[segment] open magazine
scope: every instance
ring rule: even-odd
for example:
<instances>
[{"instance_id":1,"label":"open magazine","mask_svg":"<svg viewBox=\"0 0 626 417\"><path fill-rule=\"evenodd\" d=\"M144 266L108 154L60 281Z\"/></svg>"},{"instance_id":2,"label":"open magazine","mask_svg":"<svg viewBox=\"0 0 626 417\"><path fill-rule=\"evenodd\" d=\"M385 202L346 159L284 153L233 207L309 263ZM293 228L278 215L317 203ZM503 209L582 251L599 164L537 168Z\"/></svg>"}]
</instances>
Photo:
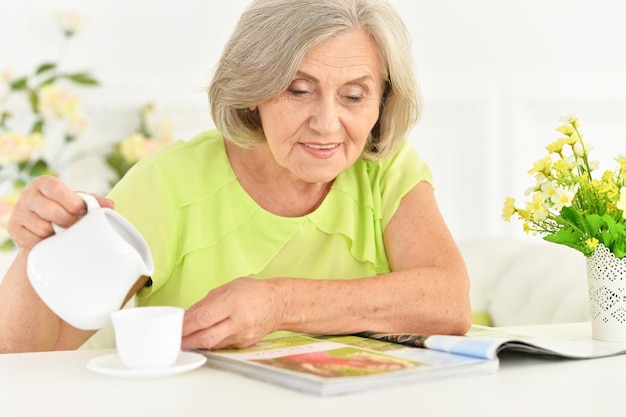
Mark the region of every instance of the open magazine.
<instances>
[{"instance_id":1,"label":"open magazine","mask_svg":"<svg viewBox=\"0 0 626 417\"><path fill-rule=\"evenodd\" d=\"M473 326L465 336L402 334L365 332L357 335L337 336L317 336L297 335L263 340L250 348L212 351L199 351L207 357L207 363L211 366L304 392L325 395L342 394L389 386L463 375L495 372L499 365L498 353L502 351L524 352L568 359L589 359L617 355L626 353L626 343L598 342L590 338L574 339L535 337L507 333L497 329L481 326Z\"/></svg>"},{"instance_id":2,"label":"open magazine","mask_svg":"<svg viewBox=\"0 0 626 417\"><path fill-rule=\"evenodd\" d=\"M605 342L594 340L590 338L579 339L553 338L530 336L511 333L489 327L474 325L465 336L435 335L427 335L365 332L358 335L408 346L435 350L488 359L497 358L498 353L504 350L528 352L529 353L559 357L569 359L589 359L613 356L626 353L626 343Z\"/></svg>"},{"instance_id":3,"label":"open magazine","mask_svg":"<svg viewBox=\"0 0 626 417\"><path fill-rule=\"evenodd\" d=\"M401 344L352 335L344 336L317 336L296 335L262 340L250 348L212 351L198 351L207 357L207 364L216 368L233 372L300 391L321 395L336 395L376 388L453 376L495 372L498 367L498 358L483 358L406 346Z\"/></svg>"}]
</instances>

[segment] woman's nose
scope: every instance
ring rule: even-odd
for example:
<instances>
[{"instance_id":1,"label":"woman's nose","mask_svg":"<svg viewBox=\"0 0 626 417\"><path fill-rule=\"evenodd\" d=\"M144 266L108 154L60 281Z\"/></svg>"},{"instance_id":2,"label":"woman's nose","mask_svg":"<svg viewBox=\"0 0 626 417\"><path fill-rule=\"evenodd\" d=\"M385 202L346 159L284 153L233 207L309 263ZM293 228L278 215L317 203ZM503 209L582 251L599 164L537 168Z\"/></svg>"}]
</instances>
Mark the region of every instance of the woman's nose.
<instances>
[{"instance_id":1,"label":"woman's nose","mask_svg":"<svg viewBox=\"0 0 626 417\"><path fill-rule=\"evenodd\" d=\"M319 103L315 105L315 110L310 120L310 127L321 135L328 135L337 132L340 128L340 122L339 111L336 100L333 96L324 96L323 98Z\"/></svg>"}]
</instances>

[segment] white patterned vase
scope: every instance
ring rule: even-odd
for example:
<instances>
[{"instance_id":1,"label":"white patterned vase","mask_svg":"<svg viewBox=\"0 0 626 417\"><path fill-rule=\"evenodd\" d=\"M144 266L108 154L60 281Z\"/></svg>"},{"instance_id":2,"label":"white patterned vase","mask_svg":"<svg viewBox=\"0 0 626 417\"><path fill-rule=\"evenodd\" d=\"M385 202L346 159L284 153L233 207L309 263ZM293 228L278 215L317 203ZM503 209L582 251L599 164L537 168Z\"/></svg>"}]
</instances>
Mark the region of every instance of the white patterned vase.
<instances>
[{"instance_id":1,"label":"white patterned vase","mask_svg":"<svg viewBox=\"0 0 626 417\"><path fill-rule=\"evenodd\" d=\"M601 243L591 256L587 258L587 270L592 332L592 339L615 342L626 342L626 257L619 259L605 246Z\"/></svg>"}]
</instances>

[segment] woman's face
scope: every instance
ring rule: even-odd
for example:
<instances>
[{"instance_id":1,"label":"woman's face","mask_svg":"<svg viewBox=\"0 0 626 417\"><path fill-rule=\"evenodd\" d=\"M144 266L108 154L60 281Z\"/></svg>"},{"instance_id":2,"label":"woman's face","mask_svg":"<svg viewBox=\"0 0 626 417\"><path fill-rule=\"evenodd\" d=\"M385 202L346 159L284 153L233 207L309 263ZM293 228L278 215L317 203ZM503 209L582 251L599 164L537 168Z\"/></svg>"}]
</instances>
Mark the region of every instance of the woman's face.
<instances>
[{"instance_id":1,"label":"woman's face","mask_svg":"<svg viewBox=\"0 0 626 417\"><path fill-rule=\"evenodd\" d=\"M382 88L381 64L376 44L364 31L352 31L324 41L313 48L305 55L288 89L277 97L257 105L269 148L279 166L283 167L299 180L311 183L326 183L333 180L339 173L352 165L362 154L368 135L378 119Z\"/></svg>"}]
</instances>

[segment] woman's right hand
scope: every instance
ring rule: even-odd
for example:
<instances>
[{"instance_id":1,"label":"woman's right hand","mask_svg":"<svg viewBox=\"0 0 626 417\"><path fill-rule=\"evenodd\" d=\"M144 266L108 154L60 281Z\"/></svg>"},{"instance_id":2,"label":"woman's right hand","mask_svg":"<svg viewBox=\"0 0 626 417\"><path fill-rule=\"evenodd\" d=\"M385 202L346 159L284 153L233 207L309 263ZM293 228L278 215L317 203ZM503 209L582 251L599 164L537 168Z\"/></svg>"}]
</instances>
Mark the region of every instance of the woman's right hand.
<instances>
[{"instance_id":1,"label":"woman's right hand","mask_svg":"<svg viewBox=\"0 0 626 417\"><path fill-rule=\"evenodd\" d=\"M50 176L39 176L22 192L18 201L11 214L7 227L8 232L18 247L29 250L40 241L53 234L52 222L65 228L71 226L86 213L86 206L82 198L56 177ZM113 202L104 198L94 195L102 207L113 208Z\"/></svg>"}]
</instances>

